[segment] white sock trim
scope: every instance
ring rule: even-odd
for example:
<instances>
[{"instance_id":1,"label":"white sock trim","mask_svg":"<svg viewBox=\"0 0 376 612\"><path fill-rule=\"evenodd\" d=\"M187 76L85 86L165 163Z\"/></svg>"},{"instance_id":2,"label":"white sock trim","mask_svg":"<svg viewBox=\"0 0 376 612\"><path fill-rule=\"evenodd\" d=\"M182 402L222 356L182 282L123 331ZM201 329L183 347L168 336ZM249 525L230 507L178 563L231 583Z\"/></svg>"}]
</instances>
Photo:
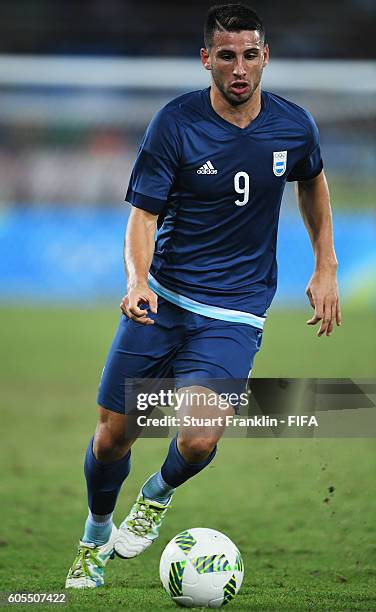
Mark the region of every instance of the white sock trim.
<instances>
[{"instance_id":1,"label":"white sock trim","mask_svg":"<svg viewBox=\"0 0 376 612\"><path fill-rule=\"evenodd\" d=\"M89 508L89 517L90 522L96 526L103 527L108 525L112 523L112 521L113 513L111 513L104 515L93 514Z\"/></svg>"}]
</instances>

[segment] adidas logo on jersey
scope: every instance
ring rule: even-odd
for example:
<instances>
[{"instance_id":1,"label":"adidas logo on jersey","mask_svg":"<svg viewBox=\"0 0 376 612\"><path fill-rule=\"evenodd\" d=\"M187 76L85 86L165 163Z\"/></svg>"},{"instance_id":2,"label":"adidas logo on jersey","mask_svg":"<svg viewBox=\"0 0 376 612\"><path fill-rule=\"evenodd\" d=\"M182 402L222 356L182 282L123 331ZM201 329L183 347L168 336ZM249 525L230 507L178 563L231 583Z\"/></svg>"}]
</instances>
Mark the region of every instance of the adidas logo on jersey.
<instances>
[{"instance_id":1,"label":"adidas logo on jersey","mask_svg":"<svg viewBox=\"0 0 376 612\"><path fill-rule=\"evenodd\" d=\"M209 159L206 163L197 170L197 174L217 174L218 171L216 170L210 160Z\"/></svg>"}]
</instances>

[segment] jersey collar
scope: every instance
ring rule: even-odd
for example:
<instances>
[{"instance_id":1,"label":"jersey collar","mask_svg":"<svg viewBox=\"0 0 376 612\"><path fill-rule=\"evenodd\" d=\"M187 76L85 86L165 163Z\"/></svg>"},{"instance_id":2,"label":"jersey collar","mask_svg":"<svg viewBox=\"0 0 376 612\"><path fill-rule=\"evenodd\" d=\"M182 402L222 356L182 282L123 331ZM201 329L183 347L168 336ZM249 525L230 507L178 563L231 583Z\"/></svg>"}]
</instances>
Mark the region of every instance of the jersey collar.
<instances>
[{"instance_id":1,"label":"jersey collar","mask_svg":"<svg viewBox=\"0 0 376 612\"><path fill-rule=\"evenodd\" d=\"M245 128L241 128L226 120L216 113L212 106L210 96L210 87L203 89L202 91L205 108L210 117L226 129L237 135L246 135L253 131L263 123L268 112L269 104L269 99L265 92L261 90L261 110L255 119Z\"/></svg>"}]
</instances>

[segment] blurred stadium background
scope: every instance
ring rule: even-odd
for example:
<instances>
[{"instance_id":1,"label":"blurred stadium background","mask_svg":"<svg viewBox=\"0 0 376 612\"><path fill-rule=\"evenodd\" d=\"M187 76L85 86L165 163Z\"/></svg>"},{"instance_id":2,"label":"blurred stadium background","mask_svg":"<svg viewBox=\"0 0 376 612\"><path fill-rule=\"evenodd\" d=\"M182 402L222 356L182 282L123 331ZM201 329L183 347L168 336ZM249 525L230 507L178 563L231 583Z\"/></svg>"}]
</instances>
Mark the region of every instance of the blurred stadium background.
<instances>
[{"instance_id":1,"label":"blurred stadium background","mask_svg":"<svg viewBox=\"0 0 376 612\"><path fill-rule=\"evenodd\" d=\"M30 302L83 303L93 301L116 303L123 291L122 240L129 207L122 202L140 137L154 112L178 93L207 86L208 76L198 62L198 51L202 43L202 23L209 2L159 2L157 11L150 1L68 2L33 0L14 2L4 0L0 34L0 300L13 303L21 298ZM264 87L309 108L319 124L326 170L331 187L335 220L336 246L340 263L339 273L344 304L365 308L375 307L375 285L376 273L374 200L376 180L375 125L376 107L376 72L374 40L370 29L376 10L371 0L349 0L339 3L303 3L297 11L293 2L285 2L277 9L272 2L253 2L264 18L271 49L271 62L264 75ZM275 307L285 308L305 306L304 288L313 267L308 240L297 212L292 188L288 187L283 205L279 243L280 282Z\"/></svg>"}]
</instances>

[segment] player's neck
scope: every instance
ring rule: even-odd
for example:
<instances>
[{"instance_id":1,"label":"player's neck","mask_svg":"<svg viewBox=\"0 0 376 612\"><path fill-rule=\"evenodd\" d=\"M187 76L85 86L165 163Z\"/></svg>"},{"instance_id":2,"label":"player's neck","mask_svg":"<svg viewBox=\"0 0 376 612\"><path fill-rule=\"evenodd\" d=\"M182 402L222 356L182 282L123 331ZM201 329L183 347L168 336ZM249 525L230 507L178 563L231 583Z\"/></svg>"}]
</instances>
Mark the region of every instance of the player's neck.
<instances>
[{"instance_id":1,"label":"player's neck","mask_svg":"<svg viewBox=\"0 0 376 612\"><path fill-rule=\"evenodd\" d=\"M227 121L241 128L245 128L257 117L261 110L261 89L259 85L252 96L247 102L239 106L232 106L222 95L215 85L212 85L210 91L210 96L212 107L217 114Z\"/></svg>"}]
</instances>

